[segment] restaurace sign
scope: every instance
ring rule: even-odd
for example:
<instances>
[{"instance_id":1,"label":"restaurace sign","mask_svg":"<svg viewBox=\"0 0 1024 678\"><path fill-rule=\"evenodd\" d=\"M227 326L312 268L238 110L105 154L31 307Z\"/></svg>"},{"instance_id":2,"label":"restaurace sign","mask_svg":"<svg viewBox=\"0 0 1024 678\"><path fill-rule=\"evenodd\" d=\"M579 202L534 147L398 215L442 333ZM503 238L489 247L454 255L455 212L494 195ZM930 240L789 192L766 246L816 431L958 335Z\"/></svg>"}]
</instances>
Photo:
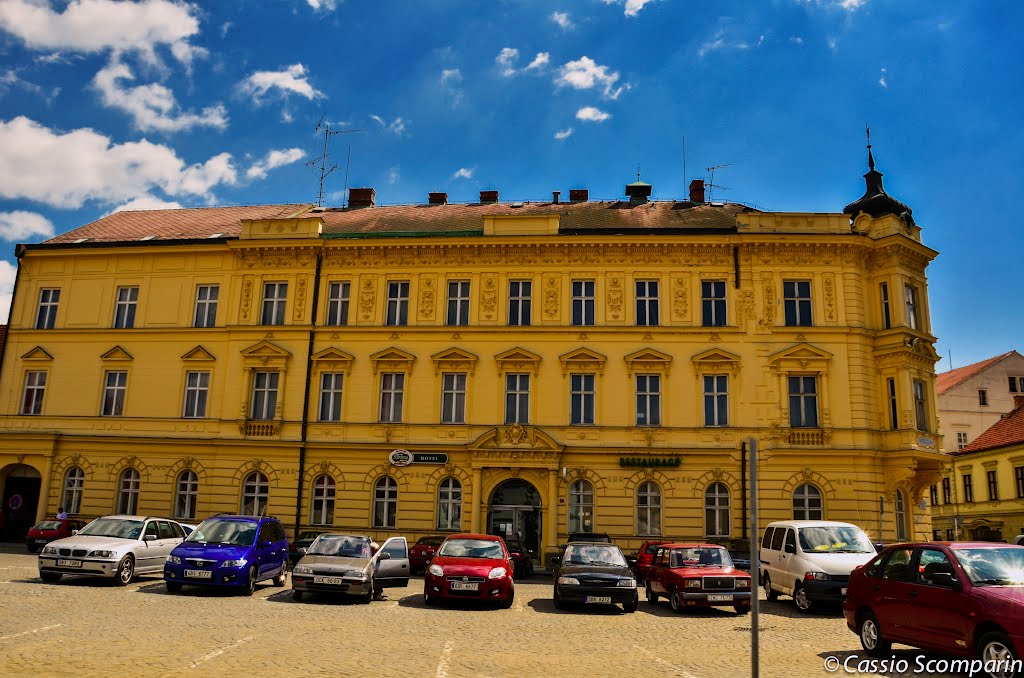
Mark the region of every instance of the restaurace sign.
<instances>
[{"instance_id":1,"label":"restaurace sign","mask_svg":"<svg viewBox=\"0 0 1024 678\"><path fill-rule=\"evenodd\" d=\"M681 457L675 457L657 458L655 457L620 457L619 462L620 467L651 467L670 468L679 467L681 464Z\"/></svg>"}]
</instances>

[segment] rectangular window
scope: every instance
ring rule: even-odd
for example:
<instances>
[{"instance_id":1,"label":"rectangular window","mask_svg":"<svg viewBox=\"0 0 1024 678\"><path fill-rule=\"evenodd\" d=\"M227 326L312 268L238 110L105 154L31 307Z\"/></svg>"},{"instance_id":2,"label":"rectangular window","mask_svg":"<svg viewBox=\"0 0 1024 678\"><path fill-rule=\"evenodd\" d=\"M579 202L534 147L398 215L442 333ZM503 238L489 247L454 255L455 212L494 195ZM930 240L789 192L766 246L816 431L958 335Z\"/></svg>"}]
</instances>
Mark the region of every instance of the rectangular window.
<instances>
[{"instance_id":1,"label":"rectangular window","mask_svg":"<svg viewBox=\"0 0 1024 678\"><path fill-rule=\"evenodd\" d=\"M816 382L816 376L790 376L788 380L790 413L790 427L807 427L814 428L818 426Z\"/></svg>"},{"instance_id":2,"label":"rectangular window","mask_svg":"<svg viewBox=\"0 0 1024 678\"><path fill-rule=\"evenodd\" d=\"M593 326L595 322L595 282L591 280L572 280L572 325L577 326Z\"/></svg>"},{"instance_id":3,"label":"rectangular window","mask_svg":"<svg viewBox=\"0 0 1024 678\"><path fill-rule=\"evenodd\" d=\"M636 426L660 426L660 375L636 375Z\"/></svg>"},{"instance_id":4,"label":"rectangular window","mask_svg":"<svg viewBox=\"0 0 1024 678\"><path fill-rule=\"evenodd\" d=\"M595 374L570 374L571 403L571 425L589 425L594 424L595 398Z\"/></svg>"},{"instance_id":5,"label":"rectangular window","mask_svg":"<svg viewBox=\"0 0 1024 678\"><path fill-rule=\"evenodd\" d=\"M988 494L988 499L991 501L996 501L999 499L997 475L996 470L987 470L986 475Z\"/></svg>"},{"instance_id":6,"label":"rectangular window","mask_svg":"<svg viewBox=\"0 0 1024 678\"><path fill-rule=\"evenodd\" d=\"M514 423L529 424L529 392L530 378L529 374L506 374L506 390L505 423L510 424Z\"/></svg>"},{"instance_id":7,"label":"rectangular window","mask_svg":"<svg viewBox=\"0 0 1024 678\"><path fill-rule=\"evenodd\" d=\"M928 432L929 430L928 423L927 404L925 392L925 383L920 380L914 380L913 385L914 403L915 411L916 427L919 431Z\"/></svg>"},{"instance_id":8,"label":"rectangular window","mask_svg":"<svg viewBox=\"0 0 1024 678\"><path fill-rule=\"evenodd\" d=\"M920 329L920 323L918 307L918 299L917 288L911 285L905 284L905 298L907 321L907 326L911 329L915 330Z\"/></svg>"},{"instance_id":9,"label":"rectangular window","mask_svg":"<svg viewBox=\"0 0 1024 678\"><path fill-rule=\"evenodd\" d=\"M894 378L889 378L887 381L887 386L889 406L890 425L892 430L896 430L899 428L898 411L898 405L896 391L896 383Z\"/></svg>"},{"instance_id":10,"label":"rectangular window","mask_svg":"<svg viewBox=\"0 0 1024 678\"><path fill-rule=\"evenodd\" d=\"M810 281L783 281L785 326L812 326L811 285Z\"/></svg>"},{"instance_id":11,"label":"rectangular window","mask_svg":"<svg viewBox=\"0 0 1024 678\"><path fill-rule=\"evenodd\" d=\"M1009 391L1012 393L1024 393L1024 377L1014 376L1008 377L1009 383Z\"/></svg>"},{"instance_id":12,"label":"rectangular window","mask_svg":"<svg viewBox=\"0 0 1024 678\"><path fill-rule=\"evenodd\" d=\"M466 373L443 373L442 378L442 409L441 422L449 424L465 424Z\"/></svg>"},{"instance_id":13,"label":"rectangular window","mask_svg":"<svg viewBox=\"0 0 1024 678\"><path fill-rule=\"evenodd\" d=\"M391 326L404 326L408 324L409 297L410 282L406 281L392 281L388 283L388 289L386 315L386 325Z\"/></svg>"},{"instance_id":14,"label":"rectangular window","mask_svg":"<svg viewBox=\"0 0 1024 678\"><path fill-rule=\"evenodd\" d=\"M320 383L319 421L326 422L336 422L340 421L343 386L343 373L322 373Z\"/></svg>"},{"instance_id":15,"label":"rectangular window","mask_svg":"<svg viewBox=\"0 0 1024 678\"><path fill-rule=\"evenodd\" d=\"M449 281L448 286L447 315L447 320L446 324L450 326L469 326L470 294L470 281Z\"/></svg>"},{"instance_id":16,"label":"rectangular window","mask_svg":"<svg viewBox=\"0 0 1024 678\"><path fill-rule=\"evenodd\" d=\"M60 297L60 289L41 289L35 327L37 329L53 329L55 325L55 321Z\"/></svg>"},{"instance_id":17,"label":"rectangular window","mask_svg":"<svg viewBox=\"0 0 1024 678\"><path fill-rule=\"evenodd\" d=\"M979 389L978 394L979 406L988 406L987 390L983 389Z\"/></svg>"},{"instance_id":18,"label":"rectangular window","mask_svg":"<svg viewBox=\"0 0 1024 678\"><path fill-rule=\"evenodd\" d=\"M275 371L256 371L254 374L252 404L250 416L251 420L271 420L276 416L277 399L279 380L279 373Z\"/></svg>"},{"instance_id":19,"label":"rectangular window","mask_svg":"<svg viewBox=\"0 0 1024 678\"><path fill-rule=\"evenodd\" d=\"M28 371L26 375L21 413L23 415L40 415L46 383L47 375L47 371Z\"/></svg>"},{"instance_id":20,"label":"rectangular window","mask_svg":"<svg viewBox=\"0 0 1024 678\"><path fill-rule=\"evenodd\" d=\"M134 326L139 289L138 287L119 287L117 290L117 298L115 310L114 328L119 329L124 329L133 328Z\"/></svg>"},{"instance_id":21,"label":"rectangular window","mask_svg":"<svg viewBox=\"0 0 1024 678\"><path fill-rule=\"evenodd\" d=\"M655 326L659 325L658 281L636 281L635 287L636 291L636 326Z\"/></svg>"},{"instance_id":22,"label":"rectangular window","mask_svg":"<svg viewBox=\"0 0 1024 678\"><path fill-rule=\"evenodd\" d=\"M967 446L969 442L968 437L968 432L962 431L957 431L957 447L958 451L963 449Z\"/></svg>"},{"instance_id":23,"label":"rectangular window","mask_svg":"<svg viewBox=\"0 0 1024 678\"><path fill-rule=\"evenodd\" d=\"M728 426L728 379L726 375L707 375L703 377L704 393L704 425L708 427L721 427Z\"/></svg>"},{"instance_id":24,"label":"rectangular window","mask_svg":"<svg viewBox=\"0 0 1024 678\"><path fill-rule=\"evenodd\" d=\"M938 505L938 487L935 483L930 486L930 505L934 506Z\"/></svg>"},{"instance_id":25,"label":"rectangular window","mask_svg":"<svg viewBox=\"0 0 1024 678\"><path fill-rule=\"evenodd\" d=\"M890 329L892 326L890 304L888 283L881 283L881 296L883 316L883 329Z\"/></svg>"},{"instance_id":26,"label":"rectangular window","mask_svg":"<svg viewBox=\"0 0 1024 678\"><path fill-rule=\"evenodd\" d=\"M201 328L215 327L219 292L219 286L215 285L201 285L197 287L194 317L194 327Z\"/></svg>"},{"instance_id":27,"label":"rectangular window","mask_svg":"<svg viewBox=\"0 0 1024 678\"><path fill-rule=\"evenodd\" d=\"M952 500L951 497L951 479L948 477L944 477L942 481L942 492L943 504L950 504Z\"/></svg>"},{"instance_id":28,"label":"rectangular window","mask_svg":"<svg viewBox=\"0 0 1024 678\"><path fill-rule=\"evenodd\" d=\"M386 423L397 423L402 421L404 393L404 373L383 373L381 383L381 394L380 421Z\"/></svg>"},{"instance_id":29,"label":"rectangular window","mask_svg":"<svg viewBox=\"0 0 1024 678\"><path fill-rule=\"evenodd\" d=\"M509 281L509 308L508 325L513 326L529 326L531 323L531 303L532 281Z\"/></svg>"},{"instance_id":30,"label":"rectangular window","mask_svg":"<svg viewBox=\"0 0 1024 678\"><path fill-rule=\"evenodd\" d=\"M702 281L702 312L703 326L723 326L727 325L726 312L726 281Z\"/></svg>"},{"instance_id":31,"label":"rectangular window","mask_svg":"<svg viewBox=\"0 0 1024 678\"><path fill-rule=\"evenodd\" d=\"M346 281L330 282L328 289L328 293L327 316L324 323L329 326L344 326L348 325L350 291L350 282Z\"/></svg>"},{"instance_id":32,"label":"rectangular window","mask_svg":"<svg viewBox=\"0 0 1024 678\"><path fill-rule=\"evenodd\" d=\"M1014 468L1016 491L1017 498L1024 498L1024 466L1017 466Z\"/></svg>"},{"instance_id":33,"label":"rectangular window","mask_svg":"<svg viewBox=\"0 0 1024 678\"><path fill-rule=\"evenodd\" d=\"M287 283L281 282L265 283L264 288L261 322L262 325L284 325L288 287Z\"/></svg>"},{"instance_id":34,"label":"rectangular window","mask_svg":"<svg viewBox=\"0 0 1024 678\"><path fill-rule=\"evenodd\" d=\"M105 371L104 388L101 416L122 416L125 402L127 375L127 371Z\"/></svg>"},{"instance_id":35,"label":"rectangular window","mask_svg":"<svg viewBox=\"0 0 1024 678\"><path fill-rule=\"evenodd\" d=\"M183 418L205 418L207 414L207 408L210 372L206 371L188 371L186 377Z\"/></svg>"},{"instance_id":36,"label":"rectangular window","mask_svg":"<svg viewBox=\"0 0 1024 678\"><path fill-rule=\"evenodd\" d=\"M964 494L964 501L969 503L973 502L973 493L972 474L963 474L962 478Z\"/></svg>"}]
</instances>

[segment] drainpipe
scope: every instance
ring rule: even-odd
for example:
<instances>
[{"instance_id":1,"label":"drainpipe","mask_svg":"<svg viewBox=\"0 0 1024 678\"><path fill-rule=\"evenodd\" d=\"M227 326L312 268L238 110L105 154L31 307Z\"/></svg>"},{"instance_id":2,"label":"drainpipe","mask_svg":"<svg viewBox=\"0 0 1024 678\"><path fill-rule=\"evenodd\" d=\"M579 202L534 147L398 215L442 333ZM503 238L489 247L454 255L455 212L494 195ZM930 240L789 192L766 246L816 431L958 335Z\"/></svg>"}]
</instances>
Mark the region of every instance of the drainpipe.
<instances>
[{"instance_id":1,"label":"drainpipe","mask_svg":"<svg viewBox=\"0 0 1024 678\"><path fill-rule=\"evenodd\" d=\"M316 321L318 317L318 306L322 261L322 251L318 249L316 256L310 327L308 335L305 382L301 426L295 521L295 538L297 541L301 523L306 453L308 430L310 397L312 374L312 359L315 337Z\"/></svg>"}]
</instances>

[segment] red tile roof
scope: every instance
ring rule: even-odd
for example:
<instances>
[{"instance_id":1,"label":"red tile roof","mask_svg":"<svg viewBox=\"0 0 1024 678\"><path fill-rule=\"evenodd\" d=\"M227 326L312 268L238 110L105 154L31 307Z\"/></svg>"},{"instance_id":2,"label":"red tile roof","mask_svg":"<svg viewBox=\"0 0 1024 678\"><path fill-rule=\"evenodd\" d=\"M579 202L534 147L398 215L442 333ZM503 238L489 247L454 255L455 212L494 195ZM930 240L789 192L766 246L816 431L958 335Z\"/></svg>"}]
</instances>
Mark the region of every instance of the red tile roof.
<instances>
[{"instance_id":1,"label":"red tile roof","mask_svg":"<svg viewBox=\"0 0 1024 678\"><path fill-rule=\"evenodd\" d=\"M959 452L954 452L955 456L973 452L978 452L1017 444L1024 443L1024 399L1018 398L1015 408L1010 412L1002 416L1002 418Z\"/></svg>"},{"instance_id":2,"label":"red tile roof","mask_svg":"<svg viewBox=\"0 0 1024 678\"><path fill-rule=\"evenodd\" d=\"M992 365L1017 352L1012 350L1006 353L963 367L947 371L936 375L936 390L939 395L943 394L951 388L963 382Z\"/></svg>"}]
</instances>

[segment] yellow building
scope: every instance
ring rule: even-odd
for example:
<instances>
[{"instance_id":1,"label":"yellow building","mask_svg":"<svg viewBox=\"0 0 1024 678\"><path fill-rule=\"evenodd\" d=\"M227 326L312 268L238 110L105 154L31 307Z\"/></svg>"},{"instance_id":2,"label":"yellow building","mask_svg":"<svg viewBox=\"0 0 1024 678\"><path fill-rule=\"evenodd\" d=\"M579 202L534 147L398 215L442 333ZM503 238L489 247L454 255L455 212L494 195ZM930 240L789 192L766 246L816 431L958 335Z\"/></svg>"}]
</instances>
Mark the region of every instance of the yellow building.
<instances>
[{"instance_id":1,"label":"yellow building","mask_svg":"<svg viewBox=\"0 0 1024 678\"><path fill-rule=\"evenodd\" d=\"M1013 408L963 449L952 453L941 482L930 487L934 538L973 541L1012 541L1019 535L1024 535L1024 395L1013 395Z\"/></svg>"},{"instance_id":2,"label":"yellow building","mask_svg":"<svg viewBox=\"0 0 1024 678\"><path fill-rule=\"evenodd\" d=\"M124 510L198 521L214 512L271 512L294 528L314 526L409 537L457 529L517 535L539 554L549 553L573 531L605 531L626 549L652 536L699 538L746 535L747 501L743 441L754 436L760 444L760 519L823 518L857 522L881 540L930 534L930 518L921 499L941 469L934 403L934 362L924 269L937 253L925 246L907 207L885 194L872 160L865 195L840 213L775 213L704 201L703 182L694 181L688 202L650 202L650 184L630 184L624 201L591 202L585 190L571 190L569 201L502 204L496 191L482 191L479 204L450 204L441 192L422 205L376 207L374 189L353 189L347 209L286 205L116 213L40 244L18 246L19 268L0 380L0 477L7 500L18 493L22 522L63 508L86 517Z\"/></svg>"}]
</instances>

